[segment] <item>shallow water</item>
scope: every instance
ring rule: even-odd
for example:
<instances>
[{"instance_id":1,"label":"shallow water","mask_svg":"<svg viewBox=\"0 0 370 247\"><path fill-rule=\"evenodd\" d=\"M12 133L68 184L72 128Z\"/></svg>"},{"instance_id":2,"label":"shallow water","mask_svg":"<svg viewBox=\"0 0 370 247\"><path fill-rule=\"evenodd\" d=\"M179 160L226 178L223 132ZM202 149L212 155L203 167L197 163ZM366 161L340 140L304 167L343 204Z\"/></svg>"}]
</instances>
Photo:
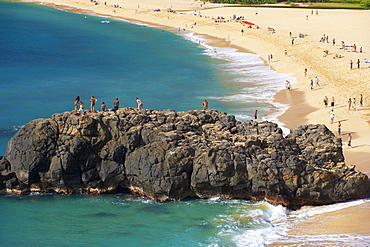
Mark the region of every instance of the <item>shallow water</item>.
<instances>
[{"instance_id":1,"label":"shallow water","mask_svg":"<svg viewBox=\"0 0 370 247\"><path fill-rule=\"evenodd\" d=\"M192 200L177 202L156 203L144 198L138 198L126 195L85 196L47 195L39 195L35 194L28 196L0 196L0 220L2 224L0 231L0 241L3 246L131 246L289 246L365 246L370 244L370 236L348 234L334 235L327 234L319 235L300 235L288 234L288 230L294 228L295 224L303 221L308 217L360 205L368 207L369 201L361 200L334 205L318 207L310 207L297 211L291 212L280 206L273 206L264 202L251 202L240 200L209 199L205 200Z\"/></svg>"}]
</instances>

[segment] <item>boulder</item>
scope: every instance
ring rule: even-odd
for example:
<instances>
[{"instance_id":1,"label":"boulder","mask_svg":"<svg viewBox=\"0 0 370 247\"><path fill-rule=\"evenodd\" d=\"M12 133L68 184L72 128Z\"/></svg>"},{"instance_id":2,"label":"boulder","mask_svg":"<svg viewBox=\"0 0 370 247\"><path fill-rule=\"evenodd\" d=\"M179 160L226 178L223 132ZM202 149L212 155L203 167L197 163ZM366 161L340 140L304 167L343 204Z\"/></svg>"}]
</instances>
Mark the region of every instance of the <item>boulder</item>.
<instances>
[{"instance_id":1,"label":"boulder","mask_svg":"<svg viewBox=\"0 0 370 247\"><path fill-rule=\"evenodd\" d=\"M25 124L9 141L4 160L0 160L0 190L4 193L26 193L32 191L47 192L54 191L64 193L111 193L127 191L150 198L157 201L218 197L254 200L266 200L272 203L281 204L293 209L306 205L321 205L369 197L370 187L368 176L345 165L341 141L325 125L305 125L292 130L288 136L284 137L282 131L275 123L254 121L238 122L234 116L214 110L194 110L187 112L179 112L169 109L163 111L147 110L140 112L133 108L125 108L114 111L90 113L79 115L68 112L55 114L49 119L38 119Z\"/></svg>"}]
</instances>

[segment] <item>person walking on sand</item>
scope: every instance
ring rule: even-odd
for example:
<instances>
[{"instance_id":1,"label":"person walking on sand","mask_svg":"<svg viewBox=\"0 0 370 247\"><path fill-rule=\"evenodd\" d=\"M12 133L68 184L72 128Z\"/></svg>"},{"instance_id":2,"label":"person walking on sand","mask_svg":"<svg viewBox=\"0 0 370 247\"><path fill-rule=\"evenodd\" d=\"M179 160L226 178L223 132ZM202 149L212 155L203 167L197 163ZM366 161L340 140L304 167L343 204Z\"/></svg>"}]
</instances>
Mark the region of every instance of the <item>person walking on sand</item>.
<instances>
[{"instance_id":1,"label":"person walking on sand","mask_svg":"<svg viewBox=\"0 0 370 247\"><path fill-rule=\"evenodd\" d=\"M353 110L356 111L356 98L353 98L352 105Z\"/></svg>"},{"instance_id":2,"label":"person walking on sand","mask_svg":"<svg viewBox=\"0 0 370 247\"><path fill-rule=\"evenodd\" d=\"M357 62L357 68L360 69L360 59L358 59Z\"/></svg>"},{"instance_id":3,"label":"person walking on sand","mask_svg":"<svg viewBox=\"0 0 370 247\"><path fill-rule=\"evenodd\" d=\"M307 68L305 68L304 71L304 76L307 76Z\"/></svg>"},{"instance_id":4,"label":"person walking on sand","mask_svg":"<svg viewBox=\"0 0 370 247\"><path fill-rule=\"evenodd\" d=\"M350 97L348 101L347 100L348 106L348 110L352 109L351 108L352 103L352 99Z\"/></svg>"},{"instance_id":5,"label":"person walking on sand","mask_svg":"<svg viewBox=\"0 0 370 247\"><path fill-rule=\"evenodd\" d=\"M316 76L315 80L316 84L316 87L320 87L319 80L317 76Z\"/></svg>"},{"instance_id":6,"label":"person walking on sand","mask_svg":"<svg viewBox=\"0 0 370 247\"><path fill-rule=\"evenodd\" d=\"M258 112L259 111L255 110L254 115L254 116L255 121L258 117Z\"/></svg>"},{"instance_id":7,"label":"person walking on sand","mask_svg":"<svg viewBox=\"0 0 370 247\"><path fill-rule=\"evenodd\" d=\"M292 47L294 44L294 37L291 42Z\"/></svg>"},{"instance_id":8,"label":"person walking on sand","mask_svg":"<svg viewBox=\"0 0 370 247\"><path fill-rule=\"evenodd\" d=\"M353 69L353 62L354 61L350 60L350 69Z\"/></svg>"},{"instance_id":9,"label":"person walking on sand","mask_svg":"<svg viewBox=\"0 0 370 247\"><path fill-rule=\"evenodd\" d=\"M137 98L135 98L138 105L138 110L143 109L143 103L140 99L136 97Z\"/></svg>"},{"instance_id":10,"label":"person walking on sand","mask_svg":"<svg viewBox=\"0 0 370 247\"><path fill-rule=\"evenodd\" d=\"M314 84L312 78L311 80L310 87L311 91L314 90L313 86Z\"/></svg>"},{"instance_id":11,"label":"person walking on sand","mask_svg":"<svg viewBox=\"0 0 370 247\"><path fill-rule=\"evenodd\" d=\"M328 105L328 99L326 95L323 101L323 102L325 106L326 109Z\"/></svg>"},{"instance_id":12,"label":"person walking on sand","mask_svg":"<svg viewBox=\"0 0 370 247\"><path fill-rule=\"evenodd\" d=\"M363 105L363 96L364 95L360 94L360 102L359 100L360 103L361 108Z\"/></svg>"},{"instance_id":13,"label":"person walking on sand","mask_svg":"<svg viewBox=\"0 0 370 247\"><path fill-rule=\"evenodd\" d=\"M286 82L286 89L290 90L291 89L291 85L289 81L287 79Z\"/></svg>"},{"instance_id":14,"label":"person walking on sand","mask_svg":"<svg viewBox=\"0 0 370 247\"><path fill-rule=\"evenodd\" d=\"M335 100L333 96L331 99L331 107L333 107L334 109L335 104Z\"/></svg>"},{"instance_id":15,"label":"person walking on sand","mask_svg":"<svg viewBox=\"0 0 370 247\"><path fill-rule=\"evenodd\" d=\"M340 137L341 133L341 123L342 122L338 121L338 134Z\"/></svg>"},{"instance_id":16,"label":"person walking on sand","mask_svg":"<svg viewBox=\"0 0 370 247\"><path fill-rule=\"evenodd\" d=\"M95 103L99 100L97 99L93 96L91 96L90 101L90 110L91 112L95 112Z\"/></svg>"},{"instance_id":17,"label":"person walking on sand","mask_svg":"<svg viewBox=\"0 0 370 247\"><path fill-rule=\"evenodd\" d=\"M351 141L352 143L352 136L350 132L348 135L348 148L352 148Z\"/></svg>"},{"instance_id":18,"label":"person walking on sand","mask_svg":"<svg viewBox=\"0 0 370 247\"><path fill-rule=\"evenodd\" d=\"M203 110L207 110L208 108L208 102L209 101L205 100L202 102Z\"/></svg>"},{"instance_id":19,"label":"person walking on sand","mask_svg":"<svg viewBox=\"0 0 370 247\"><path fill-rule=\"evenodd\" d=\"M119 109L119 102L118 98L116 98L113 103L114 107L114 109L115 111Z\"/></svg>"},{"instance_id":20,"label":"person walking on sand","mask_svg":"<svg viewBox=\"0 0 370 247\"><path fill-rule=\"evenodd\" d=\"M330 113L330 120L331 124L333 124L335 115L333 108Z\"/></svg>"}]
</instances>

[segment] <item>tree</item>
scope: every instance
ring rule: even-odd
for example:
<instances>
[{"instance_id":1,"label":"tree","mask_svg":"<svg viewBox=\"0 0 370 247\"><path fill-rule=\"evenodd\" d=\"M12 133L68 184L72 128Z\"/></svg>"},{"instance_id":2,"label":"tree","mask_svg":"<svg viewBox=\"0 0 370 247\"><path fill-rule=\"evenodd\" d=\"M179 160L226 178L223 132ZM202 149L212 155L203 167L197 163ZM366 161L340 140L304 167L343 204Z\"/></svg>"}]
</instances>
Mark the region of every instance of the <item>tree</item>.
<instances>
[{"instance_id":1,"label":"tree","mask_svg":"<svg viewBox=\"0 0 370 247\"><path fill-rule=\"evenodd\" d=\"M363 0L361 4L364 9L370 9L370 0Z\"/></svg>"}]
</instances>

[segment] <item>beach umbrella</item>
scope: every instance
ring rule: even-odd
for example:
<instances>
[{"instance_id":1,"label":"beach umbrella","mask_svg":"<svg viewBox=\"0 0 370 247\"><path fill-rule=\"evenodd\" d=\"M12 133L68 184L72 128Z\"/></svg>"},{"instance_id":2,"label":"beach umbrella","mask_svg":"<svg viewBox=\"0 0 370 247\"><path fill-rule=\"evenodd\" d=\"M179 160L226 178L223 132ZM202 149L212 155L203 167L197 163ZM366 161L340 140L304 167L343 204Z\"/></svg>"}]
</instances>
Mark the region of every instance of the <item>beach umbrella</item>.
<instances>
[{"instance_id":1,"label":"beach umbrella","mask_svg":"<svg viewBox=\"0 0 370 247\"><path fill-rule=\"evenodd\" d=\"M254 23L247 21L242 21L242 23L249 25L256 25Z\"/></svg>"}]
</instances>

